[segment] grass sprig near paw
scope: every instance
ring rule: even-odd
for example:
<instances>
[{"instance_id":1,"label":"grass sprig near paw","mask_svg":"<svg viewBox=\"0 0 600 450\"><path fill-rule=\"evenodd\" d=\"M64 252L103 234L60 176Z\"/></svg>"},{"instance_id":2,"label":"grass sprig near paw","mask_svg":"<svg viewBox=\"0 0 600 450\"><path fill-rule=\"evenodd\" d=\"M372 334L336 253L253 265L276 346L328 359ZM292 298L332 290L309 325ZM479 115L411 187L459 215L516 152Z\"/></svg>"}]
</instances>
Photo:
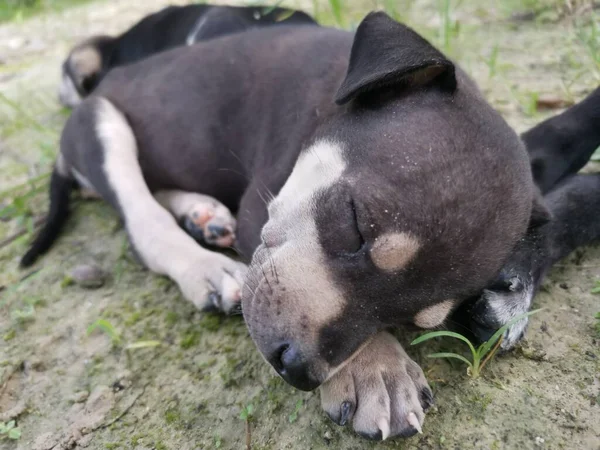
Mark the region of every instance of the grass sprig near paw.
<instances>
[{"instance_id":1,"label":"grass sprig near paw","mask_svg":"<svg viewBox=\"0 0 600 450\"><path fill-rule=\"evenodd\" d=\"M0 438L7 438L12 440L16 440L20 439L21 435L21 431L16 425L14 420L7 423L0 422Z\"/></svg>"},{"instance_id":2,"label":"grass sprig near paw","mask_svg":"<svg viewBox=\"0 0 600 450\"><path fill-rule=\"evenodd\" d=\"M463 362L467 365L467 374L473 378L478 378L486 364L490 361L498 349L502 341L502 336L508 328L517 322L542 310L543 309L537 309L515 317L502 327L487 341L477 347L466 337L458 333L449 331L436 331L427 333L412 341L410 345L416 345L431 339L438 337L449 337L461 340L467 344L471 353L472 359L470 360L464 356L456 353L448 352L435 353L427 355L430 358L436 358L457 359Z\"/></svg>"}]
</instances>

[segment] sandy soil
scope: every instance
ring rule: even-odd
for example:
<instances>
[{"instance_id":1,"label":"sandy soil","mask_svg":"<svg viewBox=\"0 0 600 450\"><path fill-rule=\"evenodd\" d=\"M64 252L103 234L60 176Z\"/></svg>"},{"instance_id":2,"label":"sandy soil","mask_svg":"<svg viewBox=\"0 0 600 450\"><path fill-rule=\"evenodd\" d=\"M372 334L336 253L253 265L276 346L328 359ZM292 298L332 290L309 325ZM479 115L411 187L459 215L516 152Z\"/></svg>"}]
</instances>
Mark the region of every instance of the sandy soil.
<instances>
[{"instance_id":1,"label":"sandy soil","mask_svg":"<svg viewBox=\"0 0 600 450\"><path fill-rule=\"evenodd\" d=\"M249 440L252 449L357 449L377 447L330 422L320 410L318 394L299 392L283 383L263 361L255 349L240 318L223 318L194 311L169 281L149 273L134 262L114 213L104 203L80 201L66 233L31 273L17 270L17 262L26 245L27 235L0 249L0 421L15 418L23 434L19 441L0 440L0 449L41 450L71 448L108 449L242 449ZM383 448L424 449L600 449L600 337L596 334L593 315L600 310L599 298L589 292L600 277L600 249L592 248L580 250L554 270L535 303L546 309L534 317L522 348L494 360L479 380L470 380L462 366L425 358L434 349L450 347L446 341L408 350L426 371L436 395L436 407L427 417L423 435L378 445ZM66 115L55 101L60 62L72 44L91 34L118 31L165 2L157 0L99 2L22 22L0 25L0 192L47 171L56 152L58 136ZM459 32L445 48L478 80L487 97L519 132L548 115L531 107L539 96L576 101L598 84L600 70L579 36L590 32L591 12L573 18L547 22L508 20L511 5L492 7L464 0L450 17L460 22ZM403 17L439 44L440 18L434 3L423 0L401 10ZM91 291L70 283L66 276L73 267L92 261L109 273L103 287ZM99 318L111 323L121 342L113 343L107 333L85 331ZM43 190L28 199L27 206L38 217L48 208ZM349 18L357 18L373 7L374 1L351 1ZM22 227L18 220L0 221L0 241ZM126 351L127 344L148 340L159 341L161 346ZM239 413L252 404L253 412L248 428ZM333 20L324 5L318 9L325 20ZM312 1L303 5L311 12Z\"/></svg>"}]
</instances>

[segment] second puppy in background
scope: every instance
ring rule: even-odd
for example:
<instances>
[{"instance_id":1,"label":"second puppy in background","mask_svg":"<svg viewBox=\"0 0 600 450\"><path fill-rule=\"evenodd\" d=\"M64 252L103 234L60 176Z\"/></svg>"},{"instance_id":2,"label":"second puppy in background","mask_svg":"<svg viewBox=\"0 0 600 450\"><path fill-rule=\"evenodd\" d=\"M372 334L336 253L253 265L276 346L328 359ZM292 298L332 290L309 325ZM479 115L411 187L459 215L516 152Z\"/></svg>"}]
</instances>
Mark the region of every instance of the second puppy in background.
<instances>
[{"instance_id":1,"label":"second puppy in background","mask_svg":"<svg viewBox=\"0 0 600 450\"><path fill-rule=\"evenodd\" d=\"M59 92L59 101L68 108L76 106L97 87L108 71L115 67L135 62L160 52L176 47L187 45L254 28L278 25L298 25L303 24L316 26L317 22L304 12L276 7L262 6L242 7L193 4L184 6L169 6L144 18L124 33L115 37L103 35L91 37L74 47L62 67L62 76Z\"/></svg>"}]
</instances>

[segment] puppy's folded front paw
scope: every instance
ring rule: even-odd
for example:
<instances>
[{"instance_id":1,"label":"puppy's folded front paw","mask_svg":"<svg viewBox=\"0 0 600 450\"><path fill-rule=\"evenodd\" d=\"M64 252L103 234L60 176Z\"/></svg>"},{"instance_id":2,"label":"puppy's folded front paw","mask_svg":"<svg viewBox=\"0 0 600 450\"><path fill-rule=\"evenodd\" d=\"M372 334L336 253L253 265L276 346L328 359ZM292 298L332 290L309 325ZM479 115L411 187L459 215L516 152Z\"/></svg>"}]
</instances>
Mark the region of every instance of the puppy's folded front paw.
<instances>
[{"instance_id":1,"label":"puppy's folded front paw","mask_svg":"<svg viewBox=\"0 0 600 450\"><path fill-rule=\"evenodd\" d=\"M388 333L383 332L376 335L353 359L320 387L322 407L332 420L341 426L351 422L355 431L361 435L370 439L383 440L389 437L409 437L421 431L426 410L433 404L433 396L421 368L410 359L396 339Z\"/></svg>"}]
</instances>

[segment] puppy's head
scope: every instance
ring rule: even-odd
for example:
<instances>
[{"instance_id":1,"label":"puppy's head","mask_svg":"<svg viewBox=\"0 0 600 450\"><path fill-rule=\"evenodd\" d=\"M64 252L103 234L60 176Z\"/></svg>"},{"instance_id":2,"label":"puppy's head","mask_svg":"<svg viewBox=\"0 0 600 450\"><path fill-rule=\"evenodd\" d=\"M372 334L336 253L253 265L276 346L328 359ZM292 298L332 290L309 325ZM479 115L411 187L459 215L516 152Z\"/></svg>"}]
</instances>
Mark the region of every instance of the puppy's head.
<instances>
[{"instance_id":1,"label":"puppy's head","mask_svg":"<svg viewBox=\"0 0 600 450\"><path fill-rule=\"evenodd\" d=\"M81 102L83 98L89 95L99 82L104 66L107 55L107 51L114 39L108 36L95 36L79 44L72 50L62 66L62 74L61 83L59 89L59 99L62 104L68 107L74 107Z\"/></svg>"},{"instance_id":2,"label":"puppy's head","mask_svg":"<svg viewBox=\"0 0 600 450\"><path fill-rule=\"evenodd\" d=\"M526 230L532 208L533 185L525 149L516 135L482 98L464 74L419 35L380 12L366 17L356 32L346 76L337 94L338 113L320 128L313 143L302 152L289 178L269 207L269 218L262 231L262 242L253 257L242 302L250 333L262 353L284 379L300 389L313 389L329 378L356 354L378 330L393 326L414 325L424 328L438 327L461 300L479 291L498 272L513 246Z\"/></svg>"}]
</instances>

